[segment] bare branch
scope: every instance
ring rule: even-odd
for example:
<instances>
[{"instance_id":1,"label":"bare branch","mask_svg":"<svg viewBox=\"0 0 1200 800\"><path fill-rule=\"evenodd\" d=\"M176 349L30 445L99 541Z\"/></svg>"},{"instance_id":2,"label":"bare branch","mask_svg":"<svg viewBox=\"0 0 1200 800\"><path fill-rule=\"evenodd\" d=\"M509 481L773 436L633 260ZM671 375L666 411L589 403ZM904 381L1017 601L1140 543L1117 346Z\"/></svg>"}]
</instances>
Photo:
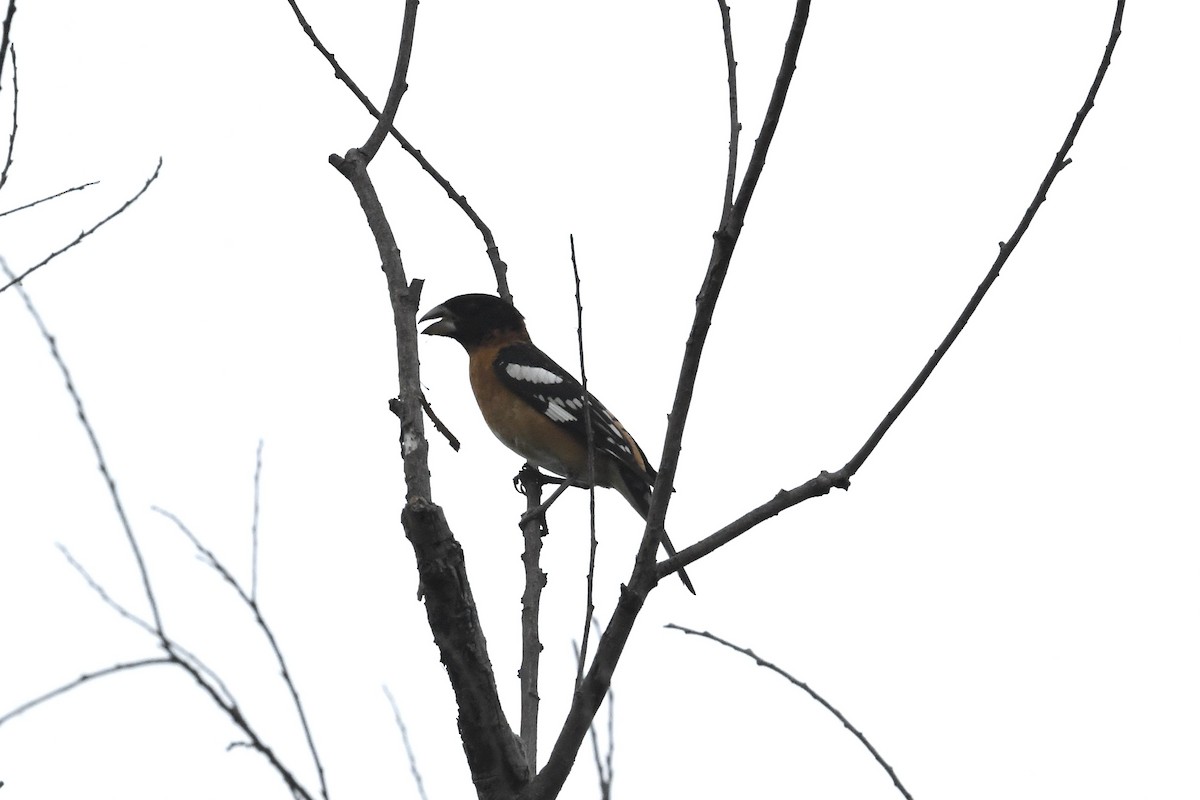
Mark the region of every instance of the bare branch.
<instances>
[{"instance_id":1,"label":"bare branch","mask_svg":"<svg viewBox=\"0 0 1200 800\"><path fill-rule=\"evenodd\" d=\"M175 664L188 673L249 739L248 745L264 755L296 797L308 799L312 796L278 758L245 718L229 689L215 672L166 633L144 559L94 431L54 338L48 330L23 286L0 256L0 266L12 281L47 343L65 381L67 390L75 404L77 414L87 433L140 573L144 593L152 611L153 623L144 620L115 601L60 544L61 549L68 560L103 601L125 618L155 637L167 654L165 661ZM315 751L299 699L275 641L253 602L249 602L275 653L286 684L293 695L320 777L323 796L328 800L323 772ZM211 564L236 588L244 600L248 600L243 590L210 551L202 547L177 519L168 514L206 556ZM86 682L81 680L50 694L56 696ZM159 663L156 659L130 663L134 665ZM133 199L126 203L125 208L145 191L145 187ZM157 169L147 186L158 174Z\"/></svg>"},{"instance_id":2,"label":"bare branch","mask_svg":"<svg viewBox=\"0 0 1200 800\"><path fill-rule=\"evenodd\" d=\"M595 612L594 601L594 580L597 545L595 518L595 457L591 407L586 368L583 329L583 314L581 298L581 281L577 263L573 233L570 237L570 253L575 285L575 295L577 314L577 338L584 408L585 437L587 457L587 473L589 501L590 548L586 587L586 603L584 628L577 660L576 689L582 680L587 654L590 633Z\"/></svg>"},{"instance_id":3,"label":"bare branch","mask_svg":"<svg viewBox=\"0 0 1200 800\"><path fill-rule=\"evenodd\" d=\"M50 201L75 191L80 191L91 186L97 185L100 181L93 181L88 183L83 184L72 187L12 209L7 210L0 212L1 217L34 207L42 203Z\"/></svg>"},{"instance_id":4,"label":"bare branch","mask_svg":"<svg viewBox=\"0 0 1200 800\"><path fill-rule=\"evenodd\" d=\"M459 712L458 725L475 786L481 796L512 796L528 782L532 769L520 740L512 732L501 705L482 627L471 590L460 545L453 537L441 508L418 495L409 498L402 512L401 521L415 554L429 625L451 683Z\"/></svg>"},{"instance_id":5,"label":"bare branch","mask_svg":"<svg viewBox=\"0 0 1200 800\"><path fill-rule=\"evenodd\" d=\"M406 503L401 515L402 528L413 546L430 628L454 690L459 711L459 729L475 785L480 792L513 793L526 782L531 771L521 743L508 724L502 708L481 625L473 600L460 544L453 537L441 508L432 502L426 438L422 411L416 321L422 283L418 279L408 285L394 234L385 215L361 151L352 148L344 158L331 154L329 161L353 186L381 256L396 330L399 390L397 400L401 423Z\"/></svg>"},{"instance_id":6,"label":"bare branch","mask_svg":"<svg viewBox=\"0 0 1200 800\"><path fill-rule=\"evenodd\" d=\"M461 443L434 411L424 392L421 393L421 404L424 411L437 431L444 437L451 448L456 452L460 451ZM397 398L391 398L388 403L389 408L398 418L402 419L402 407Z\"/></svg>"},{"instance_id":7,"label":"bare branch","mask_svg":"<svg viewBox=\"0 0 1200 800\"><path fill-rule=\"evenodd\" d=\"M0 34L0 77L2 77L3 67L3 59L9 48L11 27L16 8L15 0L9 0L5 17Z\"/></svg>"},{"instance_id":8,"label":"bare branch","mask_svg":"<svg viewBox=\"0 0 1200 800\"><path fill-rule=\"evenodd\" d=\"M270 627L263 616L255 598L248 594L237 580L212 551L202 544L197 536L173 513L156 506L152 509L173 522L202 556L202 560L218 573L234 590L254 616L256 624L268 642L280 671L280 675L290 695L304 734L314 766L317 771L322 797L329 798L324 771L301 700L282 652ZM261 467L261 446L259 451Z\"/></svg>"},{"instance_id":9,"label":"bare branch","mask_svg":"<svg viewBox=\"0 0 1200 800\"><path fill-rule=\"evenodd\" d=\"M729 217L715 235L709 266L697 298L697 311L685 349L677 391L669 418L660 470L655 485L646 527L630 581L623 588L610 622L600 640L588 674L579 686L547 764L520 796L525 800L554 797L562 787L591 721L600 705L633 626L648 593L659 580L655 557L664 528L664 522L680 453L682 437L707 332L717 300L757 180L762 169L784 103L808 17L810 0L798 0L772 96L739 194Z\"/></svg>"},{"instance_id":10,"label":"bare branch","mask_svg":"<svg viewBox=\"0 0 1200 800\"><path fill-rule=\"evenodd\" d=\"M96 592L100 599L120 616L156 638L159 638L159 632L154 625L132 612L113 598L108 593L91 575L63 544L57 543L58 548L71 567L75 569L91 589Z\"/></svg>"},{"instance_id":11,"label":"bare branch","mask_svg":"<svg viewBox=\"0 0 1200 800\"><path fill-rule=\"evenodd\" d=\"M762 658L749 649L738 646L707 631L697 631L671 622L663 627L678 630L686 634L703 637L719 643L754 660L759 665L777 673L805 692L835 716L867 749L875 759L885 770L891 778L894 784L907 800L912 800L912 797L900 781L894 770L883 758L860 731L839 711L809 686L776 665Z\"/></svg>"},{"instance_id":12,"label":"bare branch","mask_svg":"<svg viewBox=\"0 0 1200 800\"><path fill-rule=\"evenodd\" d=\"M521 625L522 629L522 658L519 673L521 696L520 737L531 770L536 770L540 697L538 692L541 645L539 627L541 594L547 582L546 573L539 568L543 537L549 533L544 512L538 513L541 506L542 474L533 465L525 464L513 482L526 497L527 510L522 519L521 526L525 547L522 557L525 573L525 587L522 597Z\"/></svg>"},{"instance_id":13,"label":"bare branch","mask_svg":"<svg viewBox=\"0 0 1200 800\"><path fill-rule=\"evenodd\" d=\"M1067 156L1094 102L1108 68L1119 36L1125 0L1118 0L1110 35L1099 66L1089 91L1051 165L1038 188L1036 194L1007 242L1002 242L995 262L940 345L909 387L860 449L837 474L840 479L847 481L854 475L924 384L967 323L1025 233L1038 210L1045 201L1050 187L1057 176L1071 161Z\"/></svg>"},{"instance_id":14,"label":"bare branch","mask_svg":"<svg viewBox=\"0 0 1200 800\"><path fill-rule=\"evenodd\" d=\"M611 796L611 790L613 774L612 762L614 750L614 718L613 703L614 697L611 683L607 691L608 709L608 742L606 756L602 759L600 751L599 738L594 718L589 725L589 737L592 747L592 755L598 778L601 800L608 800ZM572 643L577 664L582 665L583 661L583 655L578 644L573 639ZM598 623L593 617L592 623L597 629L597 634L600 634Z\"/></svg>"},{"instance_id":15,"label":"bare branch","mask_svg":"<svg viewBox=\"0 0 1200 800\"><path fill-rule=\"evenodd\" d=\"M423 782L410 741L398 704L386 684L383 690L390 704L400 731L403 743L410 768L419 796L423 800L427 800L427 796L423 786Z\"/></svg>"},{"instance_id":16,"label":"bare branch","mask_svg":"<svg viewBox=\"0 0 1200 800\"><path fill-rule=\"evenodd\" d=\"M81 398L75 386L70 372L58 349L56 341L49 331L33 303L31 297L12 272L1 256L0 266L11 281L6 287L15 285L29 313L49 347L52 356L65 382L67 391L75 406L77 415L87 435L119 520L136 562L146 598L152 613L155 631L161 635L162 623L144 559L125 511L124 506L96 435L84 408ZM144 187L136 196L104 221L120 213L145 191ZM158 170L145 187L157 177Z\"/></svg>"},{"instance_id":17,"label":"bare branch","mask_svg":"<svg viewBox=\"0 0 1200 800\"><path fill-rule=\"evenodd\" d=\"M382 114L377 119L377 124L365 144L360 148L367 163L373 160L393 124L401 100L408 87L406 78L411 56L415 31L416 16L419 0L406 0L399 51L393 78Z\"/></svg>"},{"instance_id":18,"label":"bare branch","mask_svg":"<svg viewBox=\"0 0 1200 800\"><path fill-rule=\"evenodd\" d=\"M233 704L233 695L219 676L198 657L162 631L156 631L151 624L130 611L111 597L108 593L73 556L67 548L60 543L58 547L68 562L80 575L91 589L96 592L103 602L111 608L120 616L145 631L157 640L159 644L173 659L189 662L218 688L225 701Z\"/></svg>"},{"instance_id":19,"label":"bare branch","mask_svg":"<svg viewBox=\"0 0 1200 800\"><path fill-rule=\"evenodd\" d=\"M507 281L507 265L502 259L491 230L468 202L465 196L457 192L447 179L425 158L421 152L392 125L388 129L391 134L433 180L446 192L448 196L467 216L479 232L485 244L486 253L492 266L497 283L497 293L511 304L512 298ZM371 115L377 119L383 115L341 66L334 55L322 43L300 9L296 0L287 0L302 29L314 46L334 69L335 77L343 82Z\"/></svg>"},{"instance_id":20,"label":"bare branch","mask_svg":"<svg viewBox=\"0 0 1200 800\"><path fill-rule=\"evenodd\" d=\"M393 410L400 420L402 431L402 453L407 497L432 498L428 462L428 442L425 435L417 341L416 320L423 282L418 280L408 283L396 238L368 171L362 152L352 148L344 159L332 154L328 160L350 183L357 195L378 250L386 280L396 335L399 390Z\"/></svg>"},{"instance_id":21,"label":"bare branch","mask_svg":"<svg viewBox=\"0 0 1200 800\"><path fill-rule=\"evenodd\" d=\"M249 741L239 744L257 751L265 757L295 797L304 800L312 800L312 796L296 777L280 760L271 747L264 742L245 718L239 706L231 699L227 701L218 695L216 688L206 680L204 675L196 666L178 658L174 662L184 669L247 737Z\"/></svg>"},{"instance_id":22,"label":"bare branch","mask_svg":"<svg viewBox=\"0 0 1200 800\"><path fill-rule=\"evenodd\" d=\"M176 665L192 676L197 683L226 714L251 740L245 745L262 753L297 797L307 798L311 796L254 731L243 715L232 693L216 672L195 655L173 639L163 629L155 630L154 626L134 614L113 599L107 592L70 553L64 546L58 545L65 557L103 601L123 617L144 630L156 639L167 654L165 661ZM54 697L84 682L78 681L49 694ZM44 701L48 695L26 704L20 711ZM15 716L17 711L5 716Z\"/></svg>"},{"instance_id":23,"label":"bare branch","mask_svg":"<svg viewBox=\"0 0 1200 800\"><path fill-rule=\"evenodd\" d=\"M654 554L664 522L680 454L683 434L690 408L700 361L713 313L748 209L784 106L809 14L810 0L798 0L770 101L735 202L720 228L716 231L708 268L696 300L696 312L686 345L675 397L669 417L661 464L653 495L646 533L641 546L642 553Z\"/></svg>"},{"instance_id":24,"label":"bare branch","mask_svg":"<svg viewBox=\"0 0 1200 800\"><path fill-rule=\"evenodd\" d=\"M13 163L15 147L15 142L18 126L19 86L18 76L17 57L14 43L7 48L11 54L13 70L12 87L13 87L12 122L5 163L0 173L0 190L6 184L10 169ZM9 33L7 23L11 21L11 16L6 22L4 37L6 41ZM0 48L0 65L1 67L5 51ZM15 10L15 3L10 6L10 12Z\"/></svg>"},{"instance_id":25,"label":"bare branch","mask_svg":"<svg viewBox=\"0 0 1200 800\"><path fill-rule=\"evenodd\" d=\"M681 550L675 555L657 564L656 570L659 580L692 563L731 541L747 531L787 509L811 498L828 494L832 488L847 488L848 484L844 485L837 483L833 474L823 471L818 476L801 485L788 490L781 490L770 500L750 510L737 519L696 543Z\"/></svg>"},{"instance_id":26,"label":"bare branch","mask_svg":"<svg viewBox=\"0 0 1200 800\"><path fill-rule=\"evenodd\" d=\"M119 663L91 673L86 673L71 681L28 701L0 716L0 726L28 711L48 701L65 694L93 680L126 671L130 671L144 666L159 665L171 665L175 663L172 657L157 657L135 661Z\"/></svg>"},{"instance_id":27,"label":"bare branch","mask_svg":"<svg viewBox=\"0 0 1200 800\"><path fill-rule=\"evenodd\" d=\"M1110 35L1098 69L1083 105L1076 114L1072 125L1034 197L1007 243L1003 243L993 265L949 331L915 379L853 457L839 470L832 473L824 471L805 483L788 490L781 490L770 500L751 510L733 522L657 565L656 574L660 578L690 564L778 513L808 499L826 494L833 488L849 489L851 479L924 384L963 329L993 283L1045 200L1050 187L1057 176L1071 161L1067 156L1096 97L1121 32L1120 28L1125 0L1118 0Z\"/></svg>"},{"instance_id":28,"label":"bare branch","mask_svg":"<svg viewBox=\"0 0 1200 800\"><path fill-rule=\"evenodd\" d=\"M19 275L15 275L5 267L6 272L11 279L8 283L0 287L0 294L21 281L38 269L81 242L105 224L121 214L142 196L154 181L158 178L163 163L161 157L154 171L141 189L117 209L87 230L80 233L73 241L53 252L41 261Z\"/></svg>"},{"instance_id":29,"label":"bare branch","mask_svg":"<svg viewBox=\"0 0 1200 800\"><path fill-rule=\"evenodd\" d=\"M738 147L741 125L738 119L736 75L736 62L734 55L729 5L723 0L718 0L724 37L729 93L730 125L730 137L728 151L728 161L725 192L719 228L726 225L732 208L736 178Z\"/></svg>"}]
</instances>

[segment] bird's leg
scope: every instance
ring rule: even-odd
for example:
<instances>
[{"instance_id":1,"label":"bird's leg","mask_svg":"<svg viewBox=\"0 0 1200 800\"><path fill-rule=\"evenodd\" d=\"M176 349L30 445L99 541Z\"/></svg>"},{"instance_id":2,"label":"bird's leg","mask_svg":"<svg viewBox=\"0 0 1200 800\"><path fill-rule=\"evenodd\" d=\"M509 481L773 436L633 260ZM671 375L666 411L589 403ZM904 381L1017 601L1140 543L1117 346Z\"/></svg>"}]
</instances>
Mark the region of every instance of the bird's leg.
<instances>
[{"instance_id":1,"label":"bird's leg","mask_svg":"<svg viewBox=\"0 0 1200 800\"><path fill-rule=\"evenodd\" d=\"M584 486L571 479L555 479L546 480L551 483L557 481L561 483L556 490L542 503L538 506L525 512L521 517L518 524L522 526L532 519L543 515L548 508L559 498L566 489L572 486Z\"/></svg>"},{"instance_id":2,"label":"bird's leg","mask_svg":"<svg viewBox=\"0 0 1200 800\"><path fill-rule=\"evenodd\" d=\"M535 466L527 462L517 474L513 477L512 482L515 490L521 494L525 494L525 490L521 483L524 475L527 471L531 471L537 478L541 484L559 484L564 483L565 479L542 472Z\"/></svg>"}]
</instances>

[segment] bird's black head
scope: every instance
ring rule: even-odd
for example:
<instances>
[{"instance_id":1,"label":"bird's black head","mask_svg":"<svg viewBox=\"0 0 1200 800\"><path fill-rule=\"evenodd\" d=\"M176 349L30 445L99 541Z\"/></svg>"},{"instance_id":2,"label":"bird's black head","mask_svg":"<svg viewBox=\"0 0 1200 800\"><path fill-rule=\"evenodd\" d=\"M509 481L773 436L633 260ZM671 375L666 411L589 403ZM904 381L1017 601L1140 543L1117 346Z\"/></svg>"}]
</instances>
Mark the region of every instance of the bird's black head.
<instances>
[{"instance_id":1,"label":"bird's black head","mask_svg":"<svg viewBox=\"0 0 1200 800\"><path fill-rule=\"evenodd\" d=\"M485 294L465 294L450 299L430 310L420 321L437 320L423 331L424 334L445 336L456 340L466 348L476 347L491 338L516 336L527 338L523 316L510 304L496 296Z\"/></svg>"}]
</instances>

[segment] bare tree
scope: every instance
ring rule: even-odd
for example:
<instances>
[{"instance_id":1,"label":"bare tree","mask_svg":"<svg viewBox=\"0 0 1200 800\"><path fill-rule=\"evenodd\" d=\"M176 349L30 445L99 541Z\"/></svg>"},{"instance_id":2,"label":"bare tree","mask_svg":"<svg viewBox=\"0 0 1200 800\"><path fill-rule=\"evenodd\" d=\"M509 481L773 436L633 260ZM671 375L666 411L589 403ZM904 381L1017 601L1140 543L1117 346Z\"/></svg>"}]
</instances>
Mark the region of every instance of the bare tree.
<instances>
[{"instance_id":1,"label":"bare tree","mask_svg":"<svg viewBox=\"0 0 1200 800\"><path fill-rule=\"evenodd\" d=\"M728 73L729 117L728 169L710 256L699 282L695 313L680 367L651 508L641 543L613 615L601 632L589 662L585 638L580 658L580 675L567 716L543 763L538 757L538 599L543 578L538 555L545 514L528 514L523 525L527 543L520 726L515 732L505 715L461 549L437 503L429 468L425 416L454 443L421 392L417 327L423 282L400 257L404 231L391 224L370 167L391 136L446 192L479 230L500 297L511 299L507 269L491 231L461 193L394 126L407 87L408 69L417 33L418 0L407 0L392 82L382 110L373 105L307 23L296 0L288 0L302 28L341 79L376 120L362 145L328 158L353 189L379 253L395 323L398 391L390 406L400 421L404 474L402 523L414 552L428 622L455 695L462 745L480 798L552 798L558 796L606 696L646 598L664 578L711 554L766 520L802 502L848 487L851 481L942 360L1023 237L1058 174L1071 162L1068 154L1094 102L1120 33L1124 2L1118 0L1108 43L1085 99L1026 211L946 336L892 408L845 464L780 492L719 529L690 537L692 543L662 562L656 562L681 453L681 444L713 315L789 93L810 13L808 0L797 1L771 95L745 170L737 174L740 131L734 38L727 4L718 0ZM39 321L92 443L134 555L152 615L146 620L118 604L77 564L87 581L111 607L151 635L162 656L112 665L40 697L0 719L0 724L41 702L105 674L165 664L185 671L245 736L244 745L264 755L295 797L329 796L313 735L281 650L258 605L256 544L248 585L199 541L179 518L163 512L237 595L269 642L306 737L320 789L309 789L251 723L224 680L172 635L155 602L152 579L78 395L48 330ZM529 469L520 475L530 511L542 510L541 476ZM41 264L13 276L3 288L15 287ZM7 44L13 3L3 30Z\"/></svg>"},{"instance_id":2,"label":"bare tree","mask_svg":"<svg viewBox=\"0 0 1200 800\"><path fill-rule=\"evenodd\" d=\"M727 5L719 1L728 66L730 121L729 163L721 214L713 238L712 253L700 285L663 448L663 457L642 542L614 614L599 639L596 652L576 690L569 712L544 765L536 763L536 726L522 722L519 736L509 725L502 709L461 553L440 506L435 503L427 462L428 448L423 422L416 325L423 281L408 278L395 231L376 192L369 166L389 132L410 152L416 152L392 125L403 94L416 26L417 0L408 0L394 78L383 111L374 108L308 25L294 0L289 0L307 35L377 121L364 145L329 159L353 187L379 251L393 308L398 351L399 395L394 408L401 421L406 484L403 523L415 553L429 621L459 705L460 734L480 798L553 798L561 789L606 692L645 599L661 579L706 556L784 510L837 488L848 489L850 482L953 344L1028 228L1055 178L1070 162L1068 154L1095 99L1120 32L1123 2L1118 2L1108 43L1086 98L1025 213L949 332L921 371L856 453L839 470L823 472L759 505L661 563L656 562L701 358L717 302L784 107L809 15L809 2L797 2L772 94L745 172L737 179L739 123L733 37ZM506 266L499 258L489 231L456 191L442 184L478 226L493 262L498 293L509 300ZM536 719L536 687L525 686L522 720ZM525 640L536 644L536 613L525 617ZM527 647L523 675L536 674L535 647ZM538 571L530 568L526 610L537 593ZM422 165L440 180L440 176L424 161Z\"/></svg>"}]
</instances>

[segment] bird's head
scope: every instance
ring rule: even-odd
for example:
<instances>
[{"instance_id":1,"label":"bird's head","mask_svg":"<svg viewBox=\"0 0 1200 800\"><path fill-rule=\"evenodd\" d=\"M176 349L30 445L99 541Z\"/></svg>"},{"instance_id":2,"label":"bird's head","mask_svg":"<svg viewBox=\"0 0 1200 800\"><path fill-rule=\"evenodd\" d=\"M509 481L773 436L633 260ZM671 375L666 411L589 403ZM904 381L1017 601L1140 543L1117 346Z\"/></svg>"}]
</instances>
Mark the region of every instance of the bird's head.
<instances>
[{"instance_id":1,"label":"bird's head","mask_svg":"<svg viewBox=\"0 0 1200 800\"><path fill-rule=\"evenodd\" d=\"M437 320L422 331L423 334L446 336L455 340L468 349L481 345L490 338L528 338L523 317L513 306L496 296L485 294L466 294L452 298L433 308L422 317L420 321Z\"/></svg>"}]
</instances>

